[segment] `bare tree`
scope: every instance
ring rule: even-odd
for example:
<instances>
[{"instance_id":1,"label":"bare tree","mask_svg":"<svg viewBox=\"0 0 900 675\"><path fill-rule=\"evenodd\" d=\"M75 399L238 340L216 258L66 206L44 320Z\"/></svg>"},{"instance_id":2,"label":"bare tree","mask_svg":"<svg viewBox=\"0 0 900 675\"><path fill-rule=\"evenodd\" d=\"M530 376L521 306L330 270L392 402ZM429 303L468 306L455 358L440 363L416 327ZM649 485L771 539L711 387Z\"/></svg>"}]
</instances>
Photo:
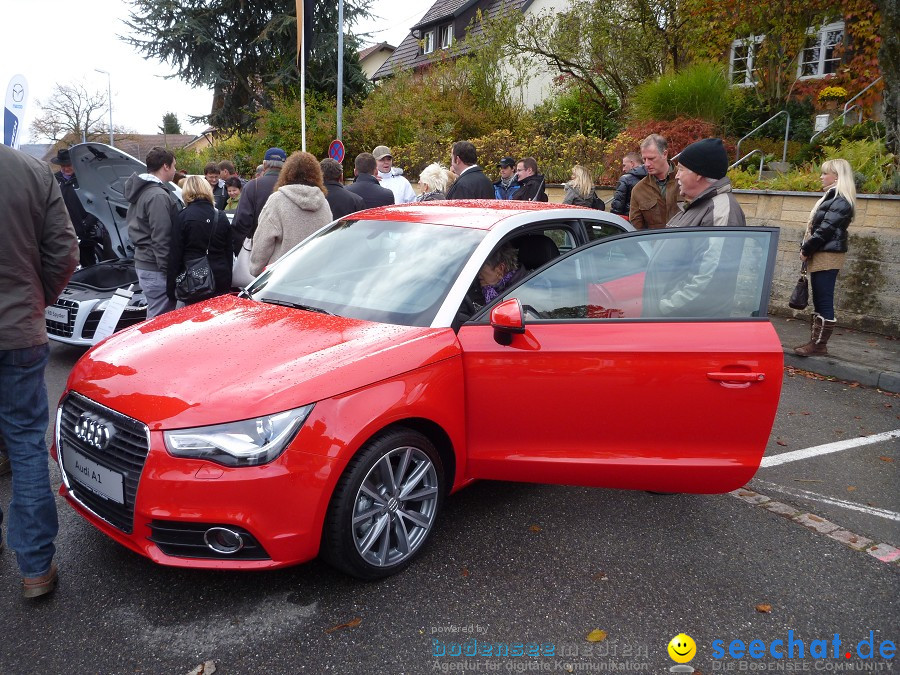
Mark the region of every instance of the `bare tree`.
<instances>
[{"instance_id":1,"label":"bare tree","mask_svg":"<svg viewBox=\"0 0 900 675\"><path fill-rule=\"evenodd\" d=\"M101 91L89 92L83 82L73 84L56 84L49 98L43 103L36 99L36 104L43 112L32 121L31 132L34 137L45 138L55 143L65 138L81 140L83 138L94 139L104 132L103 122L108 110L107 92Z\"/></svg>"}]
</instances>

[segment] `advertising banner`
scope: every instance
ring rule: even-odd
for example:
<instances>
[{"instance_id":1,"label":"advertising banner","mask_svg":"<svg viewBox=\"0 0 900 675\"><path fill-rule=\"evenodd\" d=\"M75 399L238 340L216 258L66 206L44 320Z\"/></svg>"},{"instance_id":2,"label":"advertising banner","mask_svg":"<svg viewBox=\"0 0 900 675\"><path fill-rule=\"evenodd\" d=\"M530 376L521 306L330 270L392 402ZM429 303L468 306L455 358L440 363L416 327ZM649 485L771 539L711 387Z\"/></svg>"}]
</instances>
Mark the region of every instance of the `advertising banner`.
<instances>
[{"instance_id":1,"label":"advertising banner","mask_svg":"<svg viewBox=\"0 0 900 675\"><path fill-rule=\"evenodd\" d=\"M19 147L19 137L20 125L24 123L24 113L28 94L26 81L23 75L19 74L13 76L9 82L6 92L3 121L3 144L15 148Z\"/></svg>"}]
</instances>

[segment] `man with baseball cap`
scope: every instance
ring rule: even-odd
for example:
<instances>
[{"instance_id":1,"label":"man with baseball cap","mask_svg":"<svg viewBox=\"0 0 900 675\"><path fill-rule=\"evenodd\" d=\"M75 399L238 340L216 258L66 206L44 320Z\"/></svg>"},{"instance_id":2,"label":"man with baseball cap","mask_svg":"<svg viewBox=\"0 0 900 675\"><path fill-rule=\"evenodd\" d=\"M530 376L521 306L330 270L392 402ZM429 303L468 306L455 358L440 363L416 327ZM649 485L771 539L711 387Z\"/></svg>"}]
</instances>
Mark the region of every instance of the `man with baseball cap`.
<instances>
[{"instance_id":1,"label":"man with baseball cap","mask_svg":"<svg viewBox=\"0 0 900 675\"><path fill-rule=\"evenodd\" d=\"M266 202L273 191L283 165L287 158L286 152L282 148L272 147L265 152L263 163L263 173L258 177L248 182L243 188L237 210L232 221L233 241L233 246L235 254L239 253L245 238L252 238L257 226L259 216Z\"/></svg>"},{"instance_id":2,"label":"man with baseball cap","mask_svg":"<svg viewBox=\"0 0 900 675\"><path fill-rule=\"evenodd\" d=\"M728 168L728 158L723 141L719 138L706 138L687 146L678 157L679 166L675 176L682 196L688 201L682 210L669 220L666 227L709 226L742 226L746 224L744 213L733 194L730 180L726 176Z\"/></svg>"},{"instance_id":3,"label":"man with baseball cap","mask_svg":"<svg viewBox=\"0 0 900 675\"><path fill-rule=\"evenodd\" d=\"M517 180L515 168L517 163L514 158L506 156L502 158L497 165L501 179L493 183L495 195L497 200L507 200L512 199L514 194L521 186Z\"/></svg>"},{"instance_id":4,"label":"man with baseball cap","mask_svg":"<svg viewBox=\"0 0 900 675\"><path fill-rule=\"evenodd\" d=\"M373 149L372 154L375 158L377 171L376 176L382 187L390 189L394 194L396 205L415 201L416 194L409 182L403 175L403 169L392 166L392 154L390 148L380 144Z\"/></svg>"}]
</instances>

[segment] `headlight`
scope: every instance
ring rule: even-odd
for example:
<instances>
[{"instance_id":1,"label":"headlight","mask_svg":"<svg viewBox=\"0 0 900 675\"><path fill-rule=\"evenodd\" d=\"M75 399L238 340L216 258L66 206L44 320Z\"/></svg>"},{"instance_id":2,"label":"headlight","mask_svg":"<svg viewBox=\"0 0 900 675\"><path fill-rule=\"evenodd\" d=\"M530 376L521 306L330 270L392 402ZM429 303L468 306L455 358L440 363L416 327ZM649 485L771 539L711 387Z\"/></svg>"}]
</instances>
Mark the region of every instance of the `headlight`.
<instances>
[{"instance_id":1,"label":"headlight","mask_svg":"<svg viewBox=\"0 0 900 675\"><path fill-rule=\"evenodd\" d=\"M312 404L303 407L259 418L199 428L183 429L163 432L167 449L173 456L208 460L227 466L255 466L270 462L281 454L293 438L313 408Z\"/></svg>"}]
</instances>

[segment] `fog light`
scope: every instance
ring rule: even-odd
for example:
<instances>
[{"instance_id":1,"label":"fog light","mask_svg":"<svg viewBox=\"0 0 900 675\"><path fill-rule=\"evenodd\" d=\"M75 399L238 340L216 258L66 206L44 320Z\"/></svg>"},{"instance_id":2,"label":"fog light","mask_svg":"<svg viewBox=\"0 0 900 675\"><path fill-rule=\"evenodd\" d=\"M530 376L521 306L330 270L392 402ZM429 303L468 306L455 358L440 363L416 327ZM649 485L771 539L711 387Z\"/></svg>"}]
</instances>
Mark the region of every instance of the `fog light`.
<instances>
[{"instance_id":1,"label":"fog light","mask_svg":"<svg viewBox=\"0 0 900 675\"><path fill-rule=\"evenodd\" d=\"M215 552L226 555L230 555L236 553L242 549L244 545L243 539L240 534L232 530L222 527L212 527L204 533L204 541L208 547Z\"/></svg>"}]
</instances>

